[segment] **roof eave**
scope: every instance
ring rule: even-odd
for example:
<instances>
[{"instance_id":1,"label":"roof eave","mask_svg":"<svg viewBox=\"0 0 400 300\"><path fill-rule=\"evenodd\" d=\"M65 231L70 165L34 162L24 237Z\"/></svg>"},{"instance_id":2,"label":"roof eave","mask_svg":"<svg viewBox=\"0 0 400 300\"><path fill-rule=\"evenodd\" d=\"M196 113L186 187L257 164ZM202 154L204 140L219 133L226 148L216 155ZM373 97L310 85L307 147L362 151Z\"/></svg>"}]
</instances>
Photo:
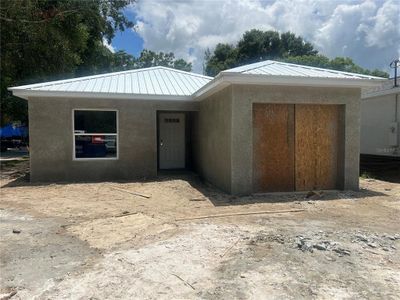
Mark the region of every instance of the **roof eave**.
<instances>
[{"instance_id":1,"label":"roof eave","mask_svg":"<svg viewBox=\"0 0 400 300\"><path fill-rule=\"evenodd\" d=\"M373 98L376 97L389 95L394 94L400 94L400 87L397 87L393 88L379 91L371 92L362 94L361 97L363 99Z\"/></svg>"},{"instance_id":2,"label":"roof eave","mask_svg":"<svg viewBox=\"0 0 400 300\"><path fill-rule=\"evenodd\" d=\"M301 77L299 76L271 76L260 74L239 74L235 72L227 72L225 71L220 73L210 82L197 91L194 95L195 98L201 97L200 99L204 98L205 96L217 91L230 84L274 85L297 86L333 87L340 87L355 88L379 86L387 79L360 79L338 78Z\"/></svg>"},{"instance_id":3,"label":"roof eave","mask_svg":"<svg viewBox=\"0 0 400 300\"><path fill-rule=\"evenodd\" d=\"M360 79L356 78L352 79L348 78L330 78L314 77L294 76L274 75L274 76L259 74L243 74L231 73L225 72L227 73L222 73L222 77L232 83L255 84L264 84L289 85L314 86L337 87L368 87L379 86L387 79L369 79L365 78Z\"/></svg>"},{"instance_id":4,"label":"roof eave","mask_svg":"<svg viewBox=\"0 0 400 300\"><path fill-rule=\"evenodd\" d=\"M28 100L33 97L58 98L78 98L101 99L114 99L141 100L158 100L181 101L193 101L193 97L185 95L163 95L141 94L110 93L100 93L84 92L62 91L47 91L27 90L11 88L8 90L12 91L13 95L24 99Z\"/></svg>"}]
</instances>

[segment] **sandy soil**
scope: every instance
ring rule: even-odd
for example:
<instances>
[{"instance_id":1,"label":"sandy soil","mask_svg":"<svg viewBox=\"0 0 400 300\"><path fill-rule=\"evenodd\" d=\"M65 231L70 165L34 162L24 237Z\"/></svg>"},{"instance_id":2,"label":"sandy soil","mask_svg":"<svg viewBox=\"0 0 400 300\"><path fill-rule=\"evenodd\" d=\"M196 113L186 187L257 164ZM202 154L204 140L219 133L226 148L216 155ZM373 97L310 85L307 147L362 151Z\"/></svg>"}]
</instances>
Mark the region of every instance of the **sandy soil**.
<instances>
[{"instance_id":1,"label":"sandy soil","mask_svg":"<svg viewBox=\"0 0 400 300\"><path fill-rule=\"evenodd\" d=\"M201 182L195 174L178 174L160 177L158 181L140 182L118 182L71 184L31 184L26 181L27 162L22 161L8 166L2 166L0 211L1 257L0 268L1 294L17 292L11 299L303 299L400 299L400 227L399 223L400 199L400 184L370 179L360 181L362 188L359 192L332 192L306 198L306 193L236 197L227 195ZM277 214L263 214L182 221L178 219L218 214L300 209L305 211ZM146 198L132 193L151 197Z\"/></svg>"}]
</instances>

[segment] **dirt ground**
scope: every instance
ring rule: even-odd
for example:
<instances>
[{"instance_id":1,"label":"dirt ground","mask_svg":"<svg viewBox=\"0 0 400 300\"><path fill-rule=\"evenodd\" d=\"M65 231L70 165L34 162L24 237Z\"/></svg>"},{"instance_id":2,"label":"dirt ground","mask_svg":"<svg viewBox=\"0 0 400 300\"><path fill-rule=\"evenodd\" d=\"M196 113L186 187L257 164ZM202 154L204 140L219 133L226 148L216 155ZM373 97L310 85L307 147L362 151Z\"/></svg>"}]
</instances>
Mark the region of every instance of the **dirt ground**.
<instances>
[{"instance_id":1,"label":"dirt ground","mask_svg":"<svg viewBox=\"0 0 400 300\"><path fill-rule=\"evenodd\" d=\"M139 182L117 182L74 184L30 184L27 180L28 163L25 159L17 162L2 164L0 212L1 259L0 266L1 297L12 295L12 299L400 299L400 184L372 179L362 179L360 192L329 192L307 196L303 193L236 197L225 194L204 183L194 174L162 175L157 181ZM287 213L240 215L226 217L186 220L198 216L283 210L295 210Z\"/></svg>"}]
</instances>

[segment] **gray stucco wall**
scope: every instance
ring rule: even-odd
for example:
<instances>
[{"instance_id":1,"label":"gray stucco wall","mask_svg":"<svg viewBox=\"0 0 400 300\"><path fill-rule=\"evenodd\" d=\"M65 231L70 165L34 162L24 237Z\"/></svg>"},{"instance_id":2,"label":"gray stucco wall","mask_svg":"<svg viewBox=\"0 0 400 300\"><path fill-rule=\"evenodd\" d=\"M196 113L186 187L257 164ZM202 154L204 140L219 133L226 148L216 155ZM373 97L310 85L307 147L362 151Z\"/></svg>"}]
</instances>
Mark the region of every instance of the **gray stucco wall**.
<instances>
[{"instance_id":1,"label":"gray stucco wall","mask_svg":"<svg viewBox=\"0 0 400 300\"><path fill-rule=\"evenodd\" d=\"M193 114L192 134L193 144L193 157L196 170L208 181L227 192L235 194L252 194L253 154L252 119L252 103L340 104L345 106L344 120L345 124L344 141L344 188L358 190L359 180L360 93L360 89L350 88L328 88L244 85L232 85L198 102L164 101L145 101L121 100L33 98L29 102L31 166L31 181L77 181L124 180L157 176L157 111L199 111ZM72 110L77 108L96 109L117 109L119 113L119 160L103 160L77 161L73 160Z\"/></svg>"},{"instance_id":2,"label":"gray stucco wall","mask_svg":"<svg viewBox=\"0 0 400 300\"><path fill-rule=\"evenodd\" d=\"M31 181L86 181L134 179L146 177L152 177L157 175L157 110L176 111L194 111L198 109L198 103L177 101L153 101L90 99L33 98L28 100L29 114ZM118 110L119 120L118 125L119 145L119 160L99 160L81 161L73 160L72 110L77 108L95 109L97 108Z\"/></svg>"},{"instance_id":3,"label":"gray stucco wall","mask_svg":"<svg viewBox=\"0 0 400 300\"><path fill-rule=\"evenodd\" d=\"M252 155L253 151L252 146L252 103L292 103L315 104L340 104L345 105L344 160L344 189L357 190L359 187L359 147L360 125L360 89L348 88L327 88L305 87L273 86L241 85L233 85L232 90L232 134L231 157L232 161L231 178L231 192L234 194L248 194L252 192L252 165L253 167Z\"/></svg>"},{"instance_id":4,"label":"gray stucco wall","mask_svg":"<svg viewBox=\"0 0 400 300\"><path fill-rule=\"evenodd\" d=\"M196 171L208 181L227 192L231 192L231 135L232 137L231 125L232 121L231 116L231 99L232 87L228 87L199 102L199 112L194 123L194 138L195 142L194 149L194 154Z\"/></svg>"}]
</instances>

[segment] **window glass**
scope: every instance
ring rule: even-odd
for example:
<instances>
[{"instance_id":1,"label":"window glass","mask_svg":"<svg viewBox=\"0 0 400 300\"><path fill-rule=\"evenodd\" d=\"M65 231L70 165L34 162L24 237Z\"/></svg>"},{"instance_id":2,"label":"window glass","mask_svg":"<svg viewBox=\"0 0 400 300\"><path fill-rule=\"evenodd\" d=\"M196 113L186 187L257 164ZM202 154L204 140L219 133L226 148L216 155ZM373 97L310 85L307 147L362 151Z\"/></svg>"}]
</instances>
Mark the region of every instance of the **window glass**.
<instances>
[{"instance_id":1,"label":"window glass","mask_svg":"<svg viewBox=\"0 0 400 300\"><path fill-rule=\"evenodd\" d=\"M74 113L74 158L117 158L117 144L118 140L117 135L117 111L80 110L75 110Z\"/></svg>"},{"instance_id":2,"label":"window glass","mask_svg":"<svg viewBox=\"0 0 400 300\"><path fill-rule=\"evenodd\" d=\"M74 113L74 127L75 133L116 133L116 111L102 111L80 110L75 110Z\"/></svg>"},{"instance_id":3,"label":"window glass","mask_svg":"<svg viewBox=\"0 0 400 300\"><path fill-rule=\"evenodd\" d=\"M115 158L117 153L117 144L116 135L75 135L75 158Z\"/></svg>"}]
</instances>

